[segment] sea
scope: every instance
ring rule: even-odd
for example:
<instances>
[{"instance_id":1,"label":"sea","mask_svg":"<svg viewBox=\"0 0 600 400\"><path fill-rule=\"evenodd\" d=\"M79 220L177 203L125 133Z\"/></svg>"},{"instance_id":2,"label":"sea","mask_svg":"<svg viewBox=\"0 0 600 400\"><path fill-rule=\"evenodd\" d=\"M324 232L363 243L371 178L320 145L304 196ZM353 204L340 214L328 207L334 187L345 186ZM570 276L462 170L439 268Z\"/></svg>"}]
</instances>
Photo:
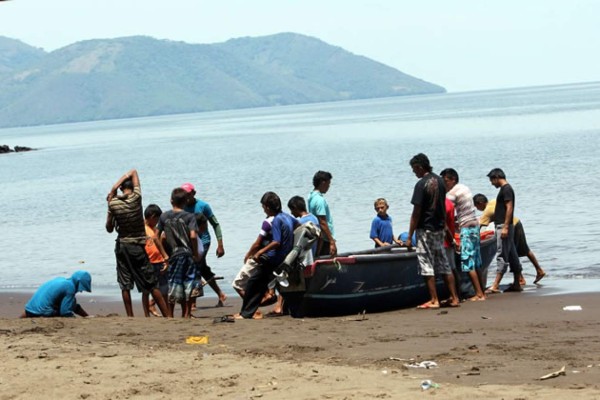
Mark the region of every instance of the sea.
<instances>
[{"instance_id":1,"label":"sea","mask_svg":"<svg viewBox=\"0 0 600 400\"><path fill-rule=\"evenodd\" d=\"M461 182L492 199L498 194L485 175L494 167L502 168L516 193L516 216L522 220L529 244L548 275L543 282L595 283L600 276L600 192L597 180L600 176L600 82L577 84L337 102L4 129L0 129L0 144L28 146L38 150L0 155L0 290L30 291L52 277L67 276L79 268L92 273L94 293L119 296L114 255L115 234L105 232L107 204L104 198L115 181L132 167L139 171L144 206L154 203L168 210L171 190L188 181L195 185L199 197L210 204L223 229L225 256L216 258L216 241L211 248L207 263L224 279L219 283L226 293L233 294L230 283L243 263L244 255L257 235L264 216L259 200L265 191L276 191L285 205L294 194L306 197L312 188L312 177L318 169L333 173L332 185L326 196L333 216L339 252L363 250L374 246L368 235L374 214L373 201L380 197L387 198L395 234L408 230L411 194L417 180L408 164L411 157L420 152L427 154L436 173L450 166L458 171ZM527 259L522 259L526 280L532 281L536 271Z\"/></svg>"}]
</instances>

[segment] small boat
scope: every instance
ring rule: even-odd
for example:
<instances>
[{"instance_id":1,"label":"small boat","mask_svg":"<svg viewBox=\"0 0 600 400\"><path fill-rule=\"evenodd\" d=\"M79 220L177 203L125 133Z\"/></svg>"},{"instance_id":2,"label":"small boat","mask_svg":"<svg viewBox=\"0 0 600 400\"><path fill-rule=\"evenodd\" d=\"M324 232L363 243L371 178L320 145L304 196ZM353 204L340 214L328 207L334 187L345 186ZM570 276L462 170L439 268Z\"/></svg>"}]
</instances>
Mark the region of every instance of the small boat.
<instances>
[{"instance_id":1,"label":"small boat","mask_svg":"<svg viewBox=\"0 0 600 400\"><path fill-rule=\"evenodd\" d=\"M306 289L303 299L304 313L308 316L348 315L366 312L377 312L402 308L413 307L430 299L424 280L418 273L418 264L416 251L393 245L364 251L339 254L333 258L319 259L305 268L304 273ZM496 255L496 240L494 235L482 238L481 245L482 266L485 278L487 276L487 268ZM441 278L436 278L436 284L440 298L448 297L448 292ZM466 284L471 287L468 275L461 273L461 290Z\"/></svg>"}]
</instances>

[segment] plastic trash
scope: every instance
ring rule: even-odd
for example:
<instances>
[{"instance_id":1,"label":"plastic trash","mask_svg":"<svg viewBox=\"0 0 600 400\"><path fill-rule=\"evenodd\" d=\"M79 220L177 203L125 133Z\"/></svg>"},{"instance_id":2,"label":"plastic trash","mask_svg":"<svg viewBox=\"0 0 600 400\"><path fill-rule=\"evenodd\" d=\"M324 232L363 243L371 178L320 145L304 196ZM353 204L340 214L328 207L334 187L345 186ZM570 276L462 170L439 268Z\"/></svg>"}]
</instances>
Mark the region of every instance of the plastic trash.
<instances>
[{"instance_id":1,"label":"plastic trash","mask_svg":"<svg viewBox=\"0 0 600 400\"><path fill-rule=\"evenodd\" d=\"M190 336L186 338L186 343L189 344L208 344L209 340L209 337L207 336Z\"/></svg>"},{"instance_id":2,"label":"plastic trash","mask_svg":"<svg viewBox=\"0 0 600 400\"><path fill-rule=\"evenodd\" d=\"M439 388L439 384L436 383L431 380L423 380L421 383L421 388L423 391L431 389L435 389Z\"/></svg>"},{"instance_id":3,"label":"plastic trash","mask_svg":"<svg viewBox=\"0 0 600 400\"><path fill-rule=\"evenodd\" d=\"M582 309L583 308L579 305L569 305L571 306L567 306L563 307L563 310L568 311L581 311Z\"/></svg>"},{"instance_id":4,"label":"plastic trash","mask_svg":"<svg viewBox=\"0 0 600 400\"><path fill-rule=\"evenodd\" d=\"M421 362L417 362L409 364L404 364L405 367L410 368L426 368L424 369L436 368L438 367L437 363L433 361L423 361Z\"/></svg>"}]
</instances>

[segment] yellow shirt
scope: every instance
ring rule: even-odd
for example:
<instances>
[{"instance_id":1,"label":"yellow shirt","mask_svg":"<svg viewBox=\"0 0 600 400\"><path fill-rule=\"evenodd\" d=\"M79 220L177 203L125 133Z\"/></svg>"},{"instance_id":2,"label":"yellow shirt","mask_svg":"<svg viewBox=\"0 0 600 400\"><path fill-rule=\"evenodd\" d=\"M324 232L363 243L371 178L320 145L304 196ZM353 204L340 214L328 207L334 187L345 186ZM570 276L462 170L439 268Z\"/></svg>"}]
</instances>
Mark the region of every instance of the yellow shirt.
<instances>
[{"instance_id":1,"label":"yellow shirt","mask_svg":"<svg viewBox=\"0 0 600 400\"><path fill-rule=\"evenodd\" d=\"M496 201L495 199L489 201L480 218L479 222L481 226L487 226L493 221L495 212ZM513 225L516 225L519 221L518 217L513 216Z\"/></svg>"}]
</instances>

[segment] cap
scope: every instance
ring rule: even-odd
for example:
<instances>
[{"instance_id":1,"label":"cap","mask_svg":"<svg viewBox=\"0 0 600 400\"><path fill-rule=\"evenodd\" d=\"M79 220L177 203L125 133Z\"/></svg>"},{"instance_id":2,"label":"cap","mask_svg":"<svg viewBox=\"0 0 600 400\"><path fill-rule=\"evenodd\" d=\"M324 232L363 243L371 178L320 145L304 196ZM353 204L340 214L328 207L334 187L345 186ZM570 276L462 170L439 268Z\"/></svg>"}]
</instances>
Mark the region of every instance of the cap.
<instances>
[{"instance_id":1,"label":"cap","mask_svg":"<svg viewBox=\"0 0 600 400\"><path fill-rule=\"evenodd\" d=\"M191 183L185 183L181 185L181 188L185 190L188 194L189 193L196 190L193 184Z\"/></svg>"}]
</instances>

